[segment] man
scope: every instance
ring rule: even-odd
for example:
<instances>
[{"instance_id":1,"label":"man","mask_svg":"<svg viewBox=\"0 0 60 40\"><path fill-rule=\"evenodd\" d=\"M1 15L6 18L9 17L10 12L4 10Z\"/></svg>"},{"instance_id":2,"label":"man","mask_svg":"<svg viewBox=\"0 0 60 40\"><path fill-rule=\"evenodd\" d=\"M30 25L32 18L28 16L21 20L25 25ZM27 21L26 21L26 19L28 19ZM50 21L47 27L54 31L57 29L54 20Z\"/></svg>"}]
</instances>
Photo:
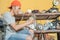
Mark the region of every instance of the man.
<instances>
[{"instance_id":1,"label":"man","mask_svg":"<svg viewBox=\"0 0 60 40\"><path fill-rule=\"evenodd\" d=\"M19 1L17 0L16 0L12 2L10 7L8 8L10 8L10 12L6 12L3 16L4 19L8 25L6 29L6 33L5 40L32 40L31 31L30 33L29 29L21 29L25 27L26 27L34 22L34 19L32 18L28 20L29 21L23 24L17 25L16 26L15 19L14 15L18 13L21 8L21 5Z\"/></svg>"}]
</instances>

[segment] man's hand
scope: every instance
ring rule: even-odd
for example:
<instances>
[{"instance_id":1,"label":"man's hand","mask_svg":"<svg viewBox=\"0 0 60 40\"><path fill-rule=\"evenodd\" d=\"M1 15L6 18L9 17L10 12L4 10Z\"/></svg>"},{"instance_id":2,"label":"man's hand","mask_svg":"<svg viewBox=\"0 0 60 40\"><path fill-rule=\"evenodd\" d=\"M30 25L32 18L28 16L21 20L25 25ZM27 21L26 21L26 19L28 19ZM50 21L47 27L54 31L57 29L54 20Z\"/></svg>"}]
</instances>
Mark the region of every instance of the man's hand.
<instances>
[{"instance_id":1,"label":"man's hand","mask_svg":"<svg viewBox=\"0 0 60 40\"><path fill-rule=\"evenodd\" d=\"M35 21L35 19L31 17L30 17L28 21L26 23L29 25L34 23Z\"/></svg>"}]
</instances>

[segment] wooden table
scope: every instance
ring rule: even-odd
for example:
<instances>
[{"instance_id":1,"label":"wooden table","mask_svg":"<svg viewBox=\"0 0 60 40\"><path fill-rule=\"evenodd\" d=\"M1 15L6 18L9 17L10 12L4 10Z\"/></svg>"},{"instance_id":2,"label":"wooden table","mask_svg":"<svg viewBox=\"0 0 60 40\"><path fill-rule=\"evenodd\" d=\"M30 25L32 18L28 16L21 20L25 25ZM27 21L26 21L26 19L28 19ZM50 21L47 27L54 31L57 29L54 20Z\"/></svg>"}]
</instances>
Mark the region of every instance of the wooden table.
<instances>
[{"instance_id":1,"label":"wooden table","mask_svg":"<svg viewBox=\"0 0 60 40\"><path fill-rule=\"evenodd\" d=\"M38 38L38 40L41 40L39 39L40 35L39 34L43 34L42 35L42 40L45 40L44 34L49 33L59 33L60 31L60 30L44 30L46 31L43 30L41 31L35 31L35 34L38 34Z\"/></svg>"}]
</instances>

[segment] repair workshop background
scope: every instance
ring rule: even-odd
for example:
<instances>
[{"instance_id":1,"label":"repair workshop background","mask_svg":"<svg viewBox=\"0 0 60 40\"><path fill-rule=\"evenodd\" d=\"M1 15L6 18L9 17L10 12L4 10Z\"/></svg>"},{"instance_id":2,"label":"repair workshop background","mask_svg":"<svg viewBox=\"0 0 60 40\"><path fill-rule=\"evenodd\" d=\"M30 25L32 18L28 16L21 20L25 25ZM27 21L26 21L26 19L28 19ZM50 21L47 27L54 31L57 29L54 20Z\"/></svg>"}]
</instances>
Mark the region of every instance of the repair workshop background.
<instances>
[{"instance_id":1,"label":"repair workshop background","mask_svg":"<svg viewBox=\"0 0 60 40\"><path fill-rule=\"evenodd\" d=\"M52 6L52 1L54 0L19 0L21 3L22 4L21 9L24 13L25 11L26 13L27 9L33 9L31 10L37 9L41 11L43 10L47 10L51 8ZM0 0L0 14L4 14L2 13L9 11L8 6L9 8L10 4L13 0ZM37 20L38 23L44 24L46 21L47 20ZM58 35L54 34L55 38L55 40L57 40L57 37L56 36ZM57 8L59 8L59 12L60 10L60 5L58 5ZM26 21L22 21L19 23L24 23Z\"/></svg>"}]
</instances>

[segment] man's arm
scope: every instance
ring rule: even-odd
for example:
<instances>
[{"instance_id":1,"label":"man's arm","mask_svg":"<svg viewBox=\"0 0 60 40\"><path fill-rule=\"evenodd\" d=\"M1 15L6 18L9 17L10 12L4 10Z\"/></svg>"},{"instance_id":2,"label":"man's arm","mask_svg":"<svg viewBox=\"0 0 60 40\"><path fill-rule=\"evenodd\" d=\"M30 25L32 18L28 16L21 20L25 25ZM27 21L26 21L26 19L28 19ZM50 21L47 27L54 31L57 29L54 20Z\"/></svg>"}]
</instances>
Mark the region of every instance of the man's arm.
<instances>
[{"instance_id":1,"label":"man's arm","mask_svg":"<svg viewBox=\"0 0 60 40\"><path fill-rule=\"evenodd\" d=\"M23 23L25 24L16 25L16 23L14 23L10 24L12 28L16 31L17 31L26 26L34 22L34 20L33 19L29 20L30 21Z\"/></svg>"}]
</instances>

